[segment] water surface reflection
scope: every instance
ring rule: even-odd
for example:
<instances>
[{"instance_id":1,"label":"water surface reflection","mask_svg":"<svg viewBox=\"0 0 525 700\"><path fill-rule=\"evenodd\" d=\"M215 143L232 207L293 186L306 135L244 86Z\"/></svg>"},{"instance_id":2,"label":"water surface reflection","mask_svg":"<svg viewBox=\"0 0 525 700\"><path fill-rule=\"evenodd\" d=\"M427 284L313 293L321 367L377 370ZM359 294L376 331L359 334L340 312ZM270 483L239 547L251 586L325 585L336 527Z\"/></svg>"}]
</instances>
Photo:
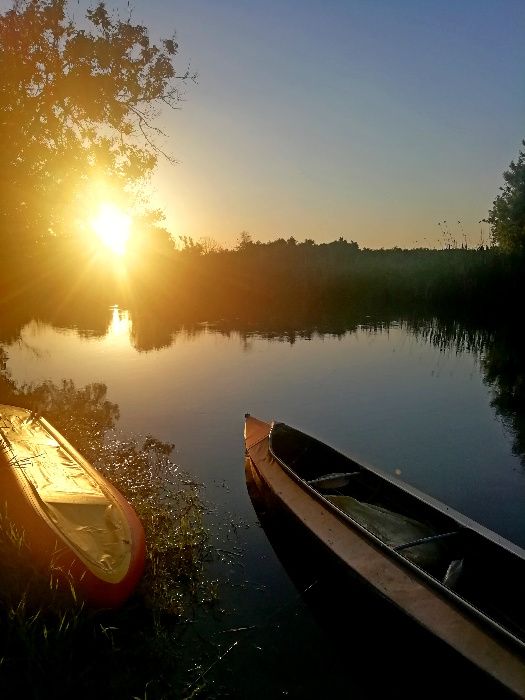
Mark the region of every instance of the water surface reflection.
<instances>
[{"instance_id":1,"label":"water surface reflection","mask_svg":"<svg viewBox=\"0 0 525 700\"><path fill-rule=\"evenodd\" d=\"M305 669L308 643L324 645L324 632L318 632L259 526L246 490L243 462L242 415L247 411L266 419L276 418L296 426L343 451L391 472L401 473L403 479L516 542L525 546L524 405L523 337L519 329L471 327L454 321L399 319L377 316L323 318L267 319L252 323L218 320L200 323L111 307L89 317L32 318L24 315L0 329L4 365L18 383L71 380L79 387L99 382L107 386L107 400L119 406L119 427L126 432L148 434L175 445L174 459L196 480L203 483L208 510L207 519L215 546L223 553L210 572L219 580L224 615L206 619L205 630L194 628L206 641L204 654L209 665L231 648L226 657L206 678L220 679L235 698L236 678L249 659L250 668L267 696L316 686L319 669ZM344 685L344 673L331 664L327 688L337 694ZM267 668L279 655L284 661L269 680ZM207 667L205 661L195 672L195 680Z\"/></svg>"},{"instance_id":2,"label":"water surface reflection","mask_svg":"<svg viewBox=\"0 0 525 700\"><path fill-rule=\"evenodd\" d=\"M314 434L337 447L390 471L399 470L405 479L518 542L525 542L520 513L523 493L524 425L523 339L518 330L471 328L454 321L423 320L327 319L294 327L277 318L274 323L248 324L222 321L171 325L163 318L135 316L114 306L102 312L106 319L90 327L91 316L67 327L34 321L23 324L14 338L12 325L2 337L12 375L19 381L34 381L72 379L79 385L102 381L121 410L121 426L136 432L154 434L176 445L179 459L207 483L228 479L231 497L225 499L234 511L246 512L245 500L235 461L242 452L240 420L246 409L265 418L279 418Z\"/></svg>"}]
</instances>

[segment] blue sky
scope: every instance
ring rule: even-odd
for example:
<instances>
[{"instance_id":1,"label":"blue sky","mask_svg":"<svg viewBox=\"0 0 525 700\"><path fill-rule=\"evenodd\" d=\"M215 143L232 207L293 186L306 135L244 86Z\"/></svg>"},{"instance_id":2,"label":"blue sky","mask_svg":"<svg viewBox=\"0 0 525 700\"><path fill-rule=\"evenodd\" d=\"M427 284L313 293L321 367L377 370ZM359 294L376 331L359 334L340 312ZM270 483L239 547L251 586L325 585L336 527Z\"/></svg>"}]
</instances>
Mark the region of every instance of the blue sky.
<instances>
[{"instance_id":1,"label":"blue sky","mask_svg":"<svg viewBox=\"0 0 525 700\"><path fill-rule=\"evenodd\" d=\"M176 234L211 236L230 245L244 228L263 241L280 235L329 240L341 235L370 247L440 245L438 222L446 218L456 238L460 239L459 219L474 244L479 241L479 220L487 214L501 181L501 176L525 137L525 4L520 0L446 2L442 0L349 2L202 0L157 3L135 6L134 16L156 31L175 27L181 48L179 67L190 64L199 74L199 84L188 89L182 111L163 115L163 123L171 137L167 146L181 162L175 168L162 163L154 182L157 200L167 211L169 228Z\"/></svg>"}]
</instances>

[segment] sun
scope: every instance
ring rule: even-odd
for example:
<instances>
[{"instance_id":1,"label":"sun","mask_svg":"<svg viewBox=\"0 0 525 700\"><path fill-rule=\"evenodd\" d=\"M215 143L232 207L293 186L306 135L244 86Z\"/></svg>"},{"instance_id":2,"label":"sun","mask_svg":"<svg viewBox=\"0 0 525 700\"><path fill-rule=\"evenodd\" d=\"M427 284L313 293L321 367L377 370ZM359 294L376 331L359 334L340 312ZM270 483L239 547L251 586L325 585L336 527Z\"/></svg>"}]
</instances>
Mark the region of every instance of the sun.
<instances>
[{"instance_id":1,"label":"sun","mask_svg":"<svg viewBox=\"0 0 525 700\"><path fill-rule=\"evenodd\" d=\"M125 212L115 205L108 203L104 203L100 207L97 215L91 221L91 227L102 243L104 245L116 255L123 256L126 251L126 246L130 235L131 223L131 219Z\"/></svg>"}]
</instances>

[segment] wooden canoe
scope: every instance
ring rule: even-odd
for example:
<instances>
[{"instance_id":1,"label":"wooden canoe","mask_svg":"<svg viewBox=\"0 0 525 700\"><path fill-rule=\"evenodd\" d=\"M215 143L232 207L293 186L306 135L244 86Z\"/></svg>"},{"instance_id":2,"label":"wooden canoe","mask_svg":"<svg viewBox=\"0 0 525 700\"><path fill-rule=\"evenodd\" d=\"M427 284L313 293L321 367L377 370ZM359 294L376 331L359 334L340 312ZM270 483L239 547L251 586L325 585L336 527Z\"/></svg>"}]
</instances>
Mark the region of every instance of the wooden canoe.
<instances>
[{"instance_id":1,"label":"wooden canoe","mask_svg":"<svg viewBox=\"0 0 525 700\"><path fill-rule=\"evenodd\" d=\"M265 488L283 509L290 513L328 550L363 583L389 601L425 629L519 697L525 697L525 598L522 591L525 578L525 551L471 520L395 478L350 459L319 441L282 423L266 423L247 414L245 424L245 446L251 469L260 487Z\"/></svg>"},{"instance_id":2,"label":"wooden canoe","mask_svg":"<svg viewBox=\"0 0 525 700\"><path fill-rule=\"evenodd\" d=\"M0 502L8 519L22 532L35 563L45 569L51 566L56 577L64 585L72 584L79 598L96 607L115 607L121 605L135 589L143 571L145 559L145 541L143 528L133 508L117 490L75 450L69 442L43 418L25 409L0 404Z\"/></svg>"}]
</instances>

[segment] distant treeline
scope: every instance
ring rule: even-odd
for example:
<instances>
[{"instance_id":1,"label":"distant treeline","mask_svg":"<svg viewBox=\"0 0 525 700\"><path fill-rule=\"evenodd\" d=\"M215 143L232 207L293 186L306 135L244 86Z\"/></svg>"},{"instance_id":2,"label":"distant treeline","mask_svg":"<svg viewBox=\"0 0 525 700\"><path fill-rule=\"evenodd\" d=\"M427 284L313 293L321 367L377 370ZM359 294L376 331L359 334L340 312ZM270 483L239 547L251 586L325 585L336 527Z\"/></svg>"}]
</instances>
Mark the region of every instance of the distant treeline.
<instances>
[{"instance_id":1,"label":"distant treeline","mask_svg":"<svg viewBox=\"0 0 525 700\"><path fill-rule=\"evenodd\" d=\"M44 299L58 311L70 305L119 304L139 313L152 313L202 320L225 318L251 319L286 314L307 315L371 309L404 313L413 311L431 313L451 312L467 316L501 315L508 312L522 295L524 256L501 251L498 247L427 249L359 249L357 243L339 239L330 243L317 244L310 240L300 243L293 239L254 244L246 234L234 250L226 250L194 243L191 239L185 239L182 249L168 244L159 236L157 245L132 251L119 263L100 251L88 253L71 242L57 241L49 243L31 258L15 264L5 260L0 265L0 294L5 303L20 297L36 300Z\"/></svg>"}]
</instances>

